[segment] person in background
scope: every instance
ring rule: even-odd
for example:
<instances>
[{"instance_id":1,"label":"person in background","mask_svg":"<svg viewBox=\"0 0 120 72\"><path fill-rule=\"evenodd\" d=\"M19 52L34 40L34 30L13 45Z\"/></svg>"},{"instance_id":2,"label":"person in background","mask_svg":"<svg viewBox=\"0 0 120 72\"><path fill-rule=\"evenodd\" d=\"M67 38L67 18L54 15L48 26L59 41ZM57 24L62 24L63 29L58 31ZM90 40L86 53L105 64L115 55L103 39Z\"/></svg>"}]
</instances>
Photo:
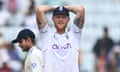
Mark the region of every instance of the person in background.
<instances>
[{"instance_id":1,"label":"person in background","mask_svg":"<svg viewBox=\"0 0 120 72\"><path fill-rule=\"evenodd\" d=\"M12 67L11 69L5 61L2 65L1 69L0 67L0 72L13 72Z\"/></svg>"},{"instance_id":2,"label":"person in background","mask_svg":"<svg viewBox=\"0 0 120 72\"><path fill-rule=\"evenodd\" d=\"M97 40L97 41L93 48L93 52L95 56L97 62L97 66L98 72L105 72L106 70L106 65L109 60L108 59L108 55L114 44L113 40L109 37L109 32L107 27L104 27L103 31L104 29L104 32L103 37Z\"/></svg>"},{"instance_id":3,"label":"person in background","mask_svg":"<svg viewBox=\"0 0 120 72\"><path fill-rule=\"evenodd\" d=\"M10 61L10 57L8 53L7 47L6 46L8 43L3 37L1 33L0 40L0 68L1 66L4 62L9 62Z\"/></svg>"},{"instance_id":4,"label":"person in background","mask_svg":"<svg viewBox=\"0 0 120 72\"><path fill-rule=\"evenodd\" d=\"M3 9L4 3L2 0L0 0L0 27L3 27L8 26L8 20L10 19L10 15L8 11Z\"/></svg>"},{"instance_id":5,"label":"person in background","mask_svg":"<svg viewBox=\"0 0 120 72\"><path fill-rule=\"evenodd\" d=\"M43 64L42 59L42 55L41 50L36 47L35 44L35 35L31 30L27 29L24 29L20 31L16 39L11 42L13 43L17 43L18 42L20 47L21 47L23 51L27 51L28 52L26 58L25 57L24 70L26 72L42 72L42 64L43 66L42 62Z\"/></svg>"},{"instance_id":6,"label":"person in background","mask_svg":"<svg viewBox=\"0 0 120 72\"><path fill-rule=\"evenodd\" d=\"M37 39L38 37L39 32L36 21L35 8L35 1L33 0L29 0L30 2L30 4L27 12L24 18L23 24L21 25L23 28L27 28L33 31Z\"/></svg>"},{"instance_id":7,"label":"person in background","mask_svg":"<svg viewBox=\"0 0 120 72\"><path fill-rule=\"evenodd\" d=\"M24 17L24 13L21 12L18 7L18 0L7 0L7 3L8 11L10 15L10 19L8 21L9 26L12 27L20 27L21 25L22 23L23 25Z\"/></svg>"},{"instance_id":8,"label":"person in background","mask_svg":"<svg viewBox=\"0 0 120 72\"><path fill-rule=\"evenodd\" d=\"M120 42L119 42L115 43L115 44L109 54L109 58L110 62L108 66L107 67L107 72L120 72Z\"/></svg>"}]
</instances>

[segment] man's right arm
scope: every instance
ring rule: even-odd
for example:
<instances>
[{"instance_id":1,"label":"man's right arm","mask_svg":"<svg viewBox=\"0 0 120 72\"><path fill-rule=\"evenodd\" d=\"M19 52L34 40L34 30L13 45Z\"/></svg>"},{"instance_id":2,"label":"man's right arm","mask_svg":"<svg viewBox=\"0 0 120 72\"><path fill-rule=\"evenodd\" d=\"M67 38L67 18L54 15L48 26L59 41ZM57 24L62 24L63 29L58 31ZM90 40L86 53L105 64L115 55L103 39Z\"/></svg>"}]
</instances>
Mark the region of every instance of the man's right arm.
<instances>
[{"instance_id":1,"label":"man's right arm","mask_svg":"<svg viewBox=\"0 0 120 72\"><path fill-rule=\"evenodd\" d=\"M46 18L45 13L54 9L54 7L44 6L39 6L36 10L36 16L37 24L39 28L40 29L44 28L47 23L47 19Z\"/></svg>"}]
</instances>

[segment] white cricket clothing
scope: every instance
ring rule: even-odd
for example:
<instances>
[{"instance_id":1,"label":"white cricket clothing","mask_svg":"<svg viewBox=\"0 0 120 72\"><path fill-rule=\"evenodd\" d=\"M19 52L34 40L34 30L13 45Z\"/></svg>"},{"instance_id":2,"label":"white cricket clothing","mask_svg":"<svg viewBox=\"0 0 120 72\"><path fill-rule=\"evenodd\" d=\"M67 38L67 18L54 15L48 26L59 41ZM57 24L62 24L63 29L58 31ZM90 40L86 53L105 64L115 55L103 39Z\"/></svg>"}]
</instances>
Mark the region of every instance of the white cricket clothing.
<instances>
[{"instance_id":1,"label":"white cricket clothing","mask_svg":"<svg viewBox=\"0 0 120 72\"><path fill-rule=\"evenodd\" d=\"M48 24L46 24L46 26L42 29L40 29L41 45L42 50L43 54L43 64L44 66L43 71L46 72L79 72L78 63L78 51L80 47L79 44L80 46L80 39L81 29L80 29L75 25L74 25L63 34L59 35L61 34L59 34L54 30L48 26Z\"/></svg>"},{"instance_id":2,"label":"white cricket clothing","mask_svg":"<svg viewBox=\"0 0 120 72\"><path fill-rule=\"evenodd\" d=\"M25 72L43 72L43 67L42 69L43 65L42 54L41 50L35 47L32 47L28 52L27 56L25 60Z\"/></svg>"},{"instance_id":3,"label":"white cricket clothing","mask_svg":"<svg viewBox=\"0 0 120 72\"><path fill-rule=\"evenodd\" d=\"M4 26L10 18L10 16L9 12L3 10L1 11L0 12L0 26Z\"/></svg>"}]
</instances>

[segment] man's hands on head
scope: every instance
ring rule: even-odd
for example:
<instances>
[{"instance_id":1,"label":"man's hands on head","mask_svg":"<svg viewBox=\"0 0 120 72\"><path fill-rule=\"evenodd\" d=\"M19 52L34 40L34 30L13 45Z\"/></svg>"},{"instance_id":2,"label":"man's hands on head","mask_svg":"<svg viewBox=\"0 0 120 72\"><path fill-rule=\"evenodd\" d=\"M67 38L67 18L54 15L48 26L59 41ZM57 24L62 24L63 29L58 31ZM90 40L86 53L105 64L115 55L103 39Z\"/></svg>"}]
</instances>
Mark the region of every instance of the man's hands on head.
<instances>
[{"instance_id":1,"label":"man's hands on head","mask_svg":"<svg viewBox=\"0 0 120 72\"><path fill-rule=\"evenodd\" d=\"M42 6L37 7L36 11L37 21L39 28L43 28L45 25L46 23L47 25L47 20L45 14L46 12L55 10L56 8L57 7L59 6L47 6L44 5ZM63 6L66 8L70 11L76 14L75 18L74 23L75 24L80 28L82 28L84 24L85 14L85 8L82 6Z\"/></svg>"},{"instance_id":2,"label":"man's hands on head","mask_svg":"<svg viewBox=\"0 0 120 72\"><path fill-rule=\"evenodd\" d=\"M44 5L42 6L37 7L36 11L37 10L45 12L48 11L52 11L58 6L47 6Z\"/></svg>"},{"instance_id":3,"label":"man's hands on head","mask_svg":"<svg viewBox=\"0 0 120 72\"><path fill-rule=\"evenodd\" d=\"M38 28L41 29L45 27L45 26L48 22L47 21L47 17L46 19L45 13L49 11L53 11L57 6L49 6L43 5L36 8L36 17Z\"/></svg>"},{"instance_id":4,"label":"man's hands on head","mask_svg":"<svg viewBox=\"0 0 120 72\"><path fill-rule=\"evenodd\" d=\"M70 11L76 14L81 14L79 13L83 14L85 10L86 9L82 6L63 6L66 8Z\"/></svg>"},{"instance_id":5,"label":"man's hands on head","mask_svg":"<svg viewBox=\"0 0 120 72\"><path fill-rule=\"evenodd\" d=\"M82 28L84 24L85 14L85 8L82 6L65 6L65 8L66 8L70 11L76 14L74 21L74 25L75 24L80 28Z\"/></svg>"}]
</instances>

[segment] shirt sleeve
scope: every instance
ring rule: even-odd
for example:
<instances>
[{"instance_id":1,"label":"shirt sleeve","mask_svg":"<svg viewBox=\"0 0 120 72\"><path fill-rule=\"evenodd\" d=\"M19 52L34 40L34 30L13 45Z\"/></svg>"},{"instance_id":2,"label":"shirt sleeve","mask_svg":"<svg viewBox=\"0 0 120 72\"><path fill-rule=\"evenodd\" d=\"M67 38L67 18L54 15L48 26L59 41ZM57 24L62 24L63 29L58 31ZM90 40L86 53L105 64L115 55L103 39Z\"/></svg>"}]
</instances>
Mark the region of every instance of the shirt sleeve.
<instances>
[{"instance_id":1,"label":"shirt sleeve","mask_svg":"<svg viewBox=\"0 0 120 72\"><path fill-rule=\"evenodd\" d=\"M30 68L31 72L42 72L42 62L41 57L35 56L31 56L30 64Z\"/></svg>"},{"instance_id":2,"label":"shirt sleeve","mask_svg":"<svg viewBox=\"0 0 120 72\"><path fill-rule=\"evenodd\" d=\"M78 28L77 26L73 24L70 28L69 32L68 32L70 37L72 38L70 39L72 43L75 47L73 47L77 50L79 50L80 46L81 39L81 35L82 29Z\"/></svg>"},{"instance_id":3,"label":"shirt sleeve","mask_svg":"<svg viewBox=\"0 0 120 72\"><path fill-rule=\"evenodd\" d=\"M49 25L47 23L44 28L40 29L40 41L44 41L42 40L46 39L47 35L48 36L51 31L51 29Z\"/></svg>"},{"instance_id":4,"label":"shirt sleeve","mask_svg":"<svg viewBox=\"0 0 120 72\"><path fill-rule=\"evenodd\" d=\"M74 23L70 30L74 32L75 33L81 33L82 29L82 28L77 27Z\"/></svg>"},{"instance_id":5,"label":"shirt sleeve","mask_svg":"<svg viewBox=\"0 0 120 72\"><path fill-rule=\"evenodd\" d=\"M49 27L47 23L44 28L43 26L42 30L41 28L40 31L40 33L43 33L48 32Z\"/></svg>"}]
</instances>

